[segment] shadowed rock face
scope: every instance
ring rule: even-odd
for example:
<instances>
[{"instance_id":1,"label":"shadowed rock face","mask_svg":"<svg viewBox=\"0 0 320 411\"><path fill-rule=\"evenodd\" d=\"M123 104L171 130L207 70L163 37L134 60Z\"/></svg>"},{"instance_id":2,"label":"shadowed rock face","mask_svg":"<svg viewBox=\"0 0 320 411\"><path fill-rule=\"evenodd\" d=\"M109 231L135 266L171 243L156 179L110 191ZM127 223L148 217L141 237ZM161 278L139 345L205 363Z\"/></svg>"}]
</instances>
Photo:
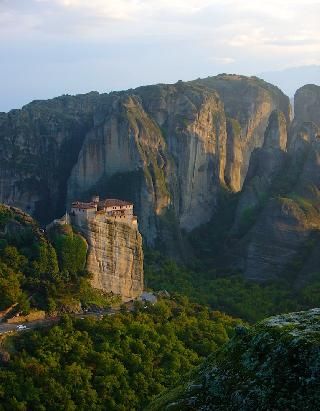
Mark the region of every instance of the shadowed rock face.
<instances>
[{"instance_id":1,"label":"shadowed rock face","mask_svg":"<svg viewBox=\"0 0 320 411\"><path fill-rule=\"evenodd\" d=\"M226 261L242 269L247 277L262 280L282 276L310 237L319 230L320 184L319 160L320 122L320 86L307 85L297 91L295 98L295 118L291 124L290 101L279 89L256 78L233 75L221 75L184 83L142 87L132 90L107 94L90 93L82 96L65 96L47 101L31 103L22 109L0 114L0 201L21 207L43 222L62 215L72 200L87 200L92 194L129 200L134 203L142 235L149 246L164 244L167 252L176 257L182 230L189 231L204 223L219 224L215 219L219 196L225 190L240 193L231 233L232 243L226 253Z\"/></svg>"},{"instance_id":2,"label":"shadowed rock face","mask_svg":"<svg viewBox=\"0 0 320 411\"><path fill-rule=\"evenodd\" d=\"M287 133L286 120L282 112L274 111L270 116L267 128L265 133L264 142L262 148L253 150L248 171L236 213L236 226L240 223L241 217L247 210L253 210L261 206L267 199L273 180L279 173L284 165L286 157Z\"/></svg>"},{"instance_id":3,"label":"shadowed rock face","mask_svg":"<svg viewBox=\"0 0 320 411\"><path fill-rule=\"evenodd\" d=\"M302 87L295 93L294 103L295 119L295 123L308 122L312 122L319 126L320 126L320 86L310 84Z\"/></svg>"},{"instance_id":4,"label":"shadowed rock face","mask_svg":"<svg viewBox=\"0 0 320 411\"><path fill-rule=\"evenodd\" d=\"M7 114L0 113L0 202L16 206L30 213L42 222L48 222L55 217L62 215L65 210L65 199L68 179L81 147L86 134L93 125L93 115L99 96L97 92L75 97L65 96L46 101L36 101L26 106L21 110L13 110Z\"/></svg>"},{"instance_id":5,"label":"shadowed rock face","mask_svg":"<svg viewBox=\"0 0 320 411\"><path fill-rule=\"evenodd\" d=\"M256 280L267 280L271 278L280 277L288 272L298 277L300 271L289 267L296 261L301 261L301 253L310 238L320 231L320 142L319 138L320 130L314 122L298 122L305 114L297 111L295 120L287 137L284 117L278 113L272 113L266 133L263 147L255 151L251 157L249 169L239 202L232 234L239 238L232 252L236 255L237 264L244 272L247 277ZM304 88L295 94L299 101L296 105L296 111L302 103L301 99L305 92ZM317 107L310 107L308 113L317 113ZM245 228L245 220L249 215L250 219Z\"/></svg>"},{"instance_id":6,"label":"shadowed rock face","mask_svg":"<svg viewBox=\"0 0 320 411\"><path fill-rule=\"evenodd\" d=\"M228 179L231 188L235 191L240 191L246 176L252 151L256 148L263 146L264 135L269 119L270 114L274 109L282 112L288 124L291 118L291 109L288 97L283 94L278 88L257 78L237 75L221 75L198 80L192 83L200 84L210 89L216 90L219 94L224 104L226 116L233 120L236 132L228 133L227 157L231 160L229 166L233 171ZM235 134L238 136L235 141Z\"/></svg>"},{"instance_id":7,"label":"shadowed rock face","mask_svg":"<svg viewBox=\"0 0 320 411\"><path fill-rule=\"evenodd\" d=\"M100 95L96 93L75 97L65 96L45 102L34 102L20 110L0 115L0 140L3 148L0 154L0 201L16 205L30 212L44 223L62 214L73 199L86 200L92 193L134 201L139 220L141 231L149 246L167 236L169 231L182 229L189 231L211 219L216 209L219 192L227 187L234 191L239 191L246 176L250 156L254 148L262 146L264 133L270 113L275 109L282 111L287 119L290 115L289 99L276 88L258 79L238 76L220 76L188 83L179 82L174 85L160 85L144 87L129 91Z\"/></svg>"},{"instance_id":8,"label":"shadowed rock face","mask_svg":"<svg viewBox=\"0 0 320 411\"><path fill-rule=\"evenodd\" d=\"M283 113L276 110L271 113L265 135L263 147L265 149L271 149L271 150L275 149L286 150L287 142L287 122L285 117Z\"/></svg>"},{"instance_id":9,"label":"shadowed rock face","mask_svg":"<svg viewBox=\"0 0 320 411\"><path fill-rule=\"evenodd\" d=\"M240 260L240 265L243 270L246 277L253 280L260 281L273 279L281 277L287 265L293 260L300 248L306 241L311 233L313 228L310 224L304 212L294 200L289 198L275 198L269 200L259 215L256 222L253 227L245 237L240 241L238 253Z\"/></svg>"},{"instance_id":10,"label":"shadowed rock face","mask_svg":"<svg viewBox=\"0 0 320 411\"><path fill-rule=\"evenodd\" d=\"M102 123L87 135L80 153L77 163L72 171L69 182L68 199L82 197L94 186L104 179L108 182L115 174L137 173L141 176L140 190L133 194L143 233L150 242L156 237L156 225L155 216L161 216L169 206L173 206L177 217L182 228L191 229L196 225L206 222L210 217L209 210L214 208L218 186L223 183L223 172L225 164L225 146L226 138L225 119L222 104L217 95L190 87L163 86L157 90L158 94L156 101L148 88L138 90L139 96L124 95L115 97Z\"/></svg>"}]
</instances>

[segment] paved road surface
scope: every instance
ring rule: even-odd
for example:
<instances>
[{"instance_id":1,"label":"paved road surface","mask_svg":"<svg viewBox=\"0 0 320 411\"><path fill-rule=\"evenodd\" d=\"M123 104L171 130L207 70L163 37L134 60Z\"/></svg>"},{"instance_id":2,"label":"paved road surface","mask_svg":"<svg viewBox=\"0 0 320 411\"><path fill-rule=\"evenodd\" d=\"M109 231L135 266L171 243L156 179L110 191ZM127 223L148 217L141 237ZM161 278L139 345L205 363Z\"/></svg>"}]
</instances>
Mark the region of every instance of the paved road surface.
<instances>
[{"instance_id":1,"label":"paved road surface","mask_svg":"<svg viewBox=\"0 0 320 411\"><path fill-rule=\"evenodd\" d=\"M0 335L12 332L21 332L33 329L40 327L44 327L52 325L60 321L60 317L54 317L41 320L37 320L28 322L11 324L5 323L0 323ZM105 310L97 312L89 312L81 314L74 314L73 316L81 319L87 317L100 317L104 315L111 315L115 314L118 310L107 309L109 310ZM18 328L19 324L27 327L25 328Z\"/></svg>"}]
</instances>

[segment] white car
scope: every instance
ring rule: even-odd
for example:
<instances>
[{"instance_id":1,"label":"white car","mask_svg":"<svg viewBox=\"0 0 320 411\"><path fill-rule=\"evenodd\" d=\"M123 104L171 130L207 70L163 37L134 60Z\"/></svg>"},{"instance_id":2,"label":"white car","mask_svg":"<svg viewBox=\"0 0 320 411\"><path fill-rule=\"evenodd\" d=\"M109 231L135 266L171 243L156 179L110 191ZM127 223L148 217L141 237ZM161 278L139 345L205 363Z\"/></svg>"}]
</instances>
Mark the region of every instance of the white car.
<instances>
[{"instance_id":1,"label":"white car","mask_svg":"<svg viewBox=\"0 0 320 411\"><path fill-rule=\"evenodd\" d=\"M28 328L24 325L18 325L17 328L19 330L27 329Z\"/></svg>"}]
</instances>

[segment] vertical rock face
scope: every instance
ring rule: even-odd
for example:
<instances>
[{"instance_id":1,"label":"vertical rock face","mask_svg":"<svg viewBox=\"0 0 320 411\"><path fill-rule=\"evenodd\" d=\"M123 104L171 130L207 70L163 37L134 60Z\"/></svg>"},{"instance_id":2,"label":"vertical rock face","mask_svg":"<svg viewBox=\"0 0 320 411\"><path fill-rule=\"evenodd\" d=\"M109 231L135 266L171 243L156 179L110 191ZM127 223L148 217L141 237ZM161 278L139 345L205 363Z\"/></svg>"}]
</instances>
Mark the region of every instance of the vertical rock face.
<instances>
[{"instance_id":1,"label":"vertical rock face","mask_svg":"<svg viewBox=\"0 0 320 411\"><path fill-rule=\"evenodd\" d=\"M237 75L227 75L227 74L197 80L193 82L207 88L216 90L224 103L225 112L227 117L235 121L232 133L228 134L227 150L230 163L227 167L228 179L231 188L235 191L240 191L246 176L252 151L262 146L264 139L264 134L270 115L273 110L281 110L288 123L291 118L291 110L289 98L282 93L278 88L255 77L248 77ZM236 145L234 145L234 137L237 134ZM236 149L237 155L233 154Z\"/></svg>"},{"instance_id":2,"label":"vertical rock face","mask_svg":"<svg viewBox=\"0 0 320 411\"><path fill-rule=\"evenodd\" d=\"M143 262L142 239L138 230L129 224L117 222L110 219L101 219L97 218L79 222L76 226L84 237L88 243L87 270L93 274L92 283L92 287L116 294L121 296L124 301L133 299L141 295L143 291Z\"/></svg>"},{"instance_id":3,"label":"vertical rock face","mask_svg":"<svg viewBox=\"0 0 320 411\"><path fill-rule=\"evenodd\" d=\"M186 83L180 82L173 85L158 85L102 95L96 93L80 96L65 96L45 102L34 102L20 110L0 115L0 201L16 205L30 212L44 224L61 215L74 199L85 200L93 194L130 200L135 204L142 234L149 245L155 245L158 240L165 244L164 231L180 234L181 230L189 231L213 218L218 203L218 194L227 188L236 192L240 190L245 179L251 154L254 149L263 145L263 138L269 116L273 110L280 109L287 120L290 116L289 100L280 90L256 78L230 75L222 75Z\"/></svg>"},{"instance_id":4,"label":"vertical rock face","mask_svg":"<svg viewBox=\"0 0 320 411\"><path fill-rule=\"evenodd\" d=\"M320 228L318 223L318 227L310 225L309 217L294 199L285 197L281 198L271 198L259 214L254 225L249 231L239 244L238 255L238 261L246 277L253 280L264 281L281 277L284 273L287 266L295 257L300 248L308 238L313 228Z\"/></svg>"},{"instance_id":5,"label":"vertical rock face","mask_svg":"<svg viewBox=\"0 0 320 411\"><path fill-rule=\"evenodd\" d=\"M225 181L228 186L232 191L236 192L240 191L242 184L243 177L242 175L243 153L242 141L241 137L242 133L241 127L238 121L234 119L228 118L227 121L227 153L225 175Z\"/></svg>"},{"instance_id":6,"label":"vertical rock face","mask_svg":"<svg viewBox=\"0 0 320 411\"><path fill-rule=\"evenodd\" d=\"M236 260L248 278L259 280L266 280L279 277L288 272L293 272L299 277L299 270L295 267L302 264L302 260L307 258L308 252L312 253L312 248L306 249L307 240L314 237L320 230L320 130L314 121L304 122L299 120L305 117L316 120L318 107L314 99L304 101L306 89L304 88L295 94L298 101L295 105L297 110L295 119L288 136L286 130L286 122L284 116L277 112L272 113L266 133L263 147L254 151L250 161L249 169L239 201L233 232L239 239L233 251L237 256ZM317 106L310 105L305 114L305 107L312 102ZM301 105L302 112L298 111Z\"/></svg>"},{"instance_id":7,"label":"vertical rock face","mask_svg":"<svg viewBox=\"0 0 320 411\"><path fill-rule=\"evenodd\" d=\"M286 119L283 113L275 109L270 116L267 128L266 130L263 148L270 149L275 149L286 150L287 142L287 124Z\"/></svg>"},{"instance_id":8,"label":"vertical rock face","mask_svg":"<svg viewBox=\"0 0 320 411\"><path fill-rule=\"evenodd\" d=\"M75 97L65 96L46 101L35 101L26 106L21 110L13 110L7 114L1 112L0 119L0 202L16 206L30 213L42 222L49 222L55 217L59 216L65 211L65 198L67 182L72 167L76 160L85 135L93 123L92 114L97 103L98 93L88 93L90 94Z\"/></svg>"},{"instance_id":9,"label":"vertical rock face","mask_svg":"<svg viewBox=\"0 0 320 411\"><path fill-rule=\"evenodd\" d=\"M181 227L189 231L198 225L207 222L210 218L212 212L208 211L215 209L217 198L217 191L224 182L224 172L226 157L226 122L222 103L217 93L181 83L172 86L144 87L137 90L148 113L156 120L166 139L167 145L167 161L171 166L168 175L168 183L171 196L171 202L173 206Z\"/></svg>"},{"instance_id":10,"label":"vertical rock face","mask_svg":"<svg viewBox=\"0 0 320 411\"><path fill-rule=\"evenodd\" d=\"M175 86L156 86L137 89L133 96L127 94L115 96L100 125L88 133L68 183L68 196L69 200L85 196L91 188L103 183L107 194L115 176L123 175L124 180L134 173L140 176L139 183L136 192L130 193L129 197L137 206L141 229L147 241L152 244L157 235L157 224L156 217L164 214L168 207L172 207L181 227L189 231L196 226L209 220L216 204L218 187L224 183L224 172L226 157L226 125L222 102L215 92L183 85Z\"/></svg>"},{"instance_id":11,"label":"vertical rock face","mask_svg":"<svg viewBox=\"0 0 320 411\"><path fill-rule=\"evenodd\" d=\"M166 144L159 128L152 118L146 113L137 97L125 94L111 96L110 104L102 114L99 123L87 134L77 161L72 171L68 184L68 204L75 198L84 198L95 192L107 196L127 197L137 205L140 223L146 238L151 241L156 236L155 215L159 215L170 202L166 180L167 166L164 154L166 150ZM118 176L123 176L122 180L111 182ZM117 185L116 192L111 192L113 185Z\"/></svg>"},{"instance_id":12,"label":"vertical rock face","mask_svg":"<svg viewBox=\"0 0 320 411\"><path fill-rule=\"evenodd\" d=\"M255 149L252 154L248 171L237 209L235 226L238 228L242 217L247 210L254 210L262 205L268 197L273 180L281 170L284 164L286 158L287 134L287 124L284 115L279 111L275 111L271 113L265 134L262 148Z\"/></svg>"},{"instance_id":13,"label":"vertical rock face","mask_svg":"<svg viewBox=\"0 0 320 411\"><path fill-rule=\"evenodd\" d=\"M294 105L295 117L295 123L308 122L312 122L319 126L320 126L320 86L310 84L302 87L295 93Z\"/></svg>"}]
</instances>

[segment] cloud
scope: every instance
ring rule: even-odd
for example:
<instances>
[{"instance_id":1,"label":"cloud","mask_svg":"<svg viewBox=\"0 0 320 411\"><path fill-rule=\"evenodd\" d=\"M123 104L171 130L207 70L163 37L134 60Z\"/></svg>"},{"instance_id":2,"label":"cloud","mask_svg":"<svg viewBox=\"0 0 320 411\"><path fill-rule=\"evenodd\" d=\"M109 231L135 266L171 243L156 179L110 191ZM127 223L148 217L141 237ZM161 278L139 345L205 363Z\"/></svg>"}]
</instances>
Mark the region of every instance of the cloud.
<instances>
[{"instance_id":1,"label":"cloud","mask_svg":"<svg viewBox=\"0 0 320 411\"><path fill-rule=\"evenodd\" d=\"M63 75L73 81L75 92L78 84L88 85L102 90L132 86L149 82L172 81L208 75L228 71L250 74L320 61L320 26L317 19L320 14L320 0L314 0L195 0L0 0L0 51L2 58L0 69L0 87L22 88L24 80L33 85L42 78L40 90L45 90L48 75L51 82L67 87ZM96 81L92 82L91 71L95 77ZM21 77L21 84L16 80Z\"/></svg>"},{"instance_id":2,"label":"cloud","mask_svg":"<svg viewBox=\"0 0 320 411\"><path fill-rule=\"evenodd\" d=\"M220 44L232 47L247 47L252 45L263 49L266 45L281 46L281 39L286 39L292 44L301 44L301 37L305 37L305 42L311 41L315 44L319 44L320 30L318 19L320 12L320 0L268 0L248 0L244 1L232 0L89 0L1 0L0 5L0 32L9 32L15 37L24 30L27 36L37 35L61 37L90 38L99 41L131 40L135 38L146 39L151 37L166 38L182 38L186 40ZM309 33L306 35L306 20Z\"/></svg>"},{"instance_id":3,"label":"cloud","mask_svg":"<svg viewBox=\"0 0 320 411\"><path fill-rule=\"evenodd\" d=\"M79 8L86 9L90 8L100 14L105 14L110 17L115 16L116 18L139 14L141 12L152 13L156 14L160 11L167 10L169 9L172 13L177 12L185 14L196 12L209 5L215 3L213 0L160 0L162 1L154 0L117 0L116 2L111 0L92 0L89 2L86 0L56 0L56 3L60 4L66 7Z\"/></svg>"},{"instance_id":4,"label":"cloud","mask_svg":"<svg viewBox=\"0 0 320 411\"><path fill-rule=\"evenodd\" d=\"M231 64L235 62L235 59L231 57L213 57L209 58L209 60L215 63L222 64L227 64L225 65Z\"/></svg>"}]
</instances>

